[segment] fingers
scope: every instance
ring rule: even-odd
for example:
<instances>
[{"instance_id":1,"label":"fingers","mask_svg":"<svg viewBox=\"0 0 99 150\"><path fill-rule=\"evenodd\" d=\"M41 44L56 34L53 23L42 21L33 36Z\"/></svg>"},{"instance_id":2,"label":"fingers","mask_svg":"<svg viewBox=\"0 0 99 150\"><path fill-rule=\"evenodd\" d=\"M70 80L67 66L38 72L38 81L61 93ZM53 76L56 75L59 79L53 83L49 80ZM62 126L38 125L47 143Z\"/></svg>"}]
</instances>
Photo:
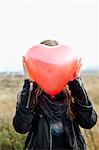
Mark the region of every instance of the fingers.
<instances>
[{"instance_id":1,"label":"fingers","mask_svg":"<svg viewBox=\"0 0 99 150\"><path fill-rule=\"evenodd\" d=\"M25 56L22 56L22 59L24 65L25 63Z\"/></svg>"},{"instance_id":2,"label":"fingers","mask_svg":"<svg viewBox=\"0 0 99 150\"><path fill-rule=\"evenodd\" d=\"M23 55L22 57L22 61L24 62L25 61L25 57Z\"/></svg>"},{"instance_id":3,"label":"fingers","mask_svg":"<svg viewBox=\"0 0 99 150\"><path fill-rule=\"evenodd\" d=\"M78 66L80 64L82 64L82 59L80 57L77 62Z\"/></svg>"},{"instance_id":4,"label":"fingers","mask_svg":"<svg viewBox=\"0 0 99 150\"><path fill-rule=\"evenodd\" d=\"M82 58L78 59L77 66L77 70L80 70L82 65L82 59L80 59Z\"/></svg>"},{"instance_id":5,"label":"fingers","mask_svg":"<svg viewBox=\"0 0 99 150\"><path fill-rule=\"evenodd\" d=\"M25 70L25 57L24 56L22 58L23 66L24 72Z\"/></svg>"},{"instance_id":6,"label":"fingers","mask_svg":"<svg viewBox=\"0 0 99 150\"><path fill-rule=\"evenodd\" d=\"M22 57L23 65L24 69L27 70L26 66L25 57L25 56Z\"/></svg>"},{"instance_id":7,"label":"fingers","mask_svg":"<svg viewBox=\"0 0 99 150\"><path fill-rule=\"evenodd\" d=\"M26 57L22 56L23 67L24 71L24 76L26 79L29 78L27 68L26 67L25 58Z\"/></svg>"},{"instance_id":8,"label":"fingers","mask_svg":"<svg viewBox=\"0 0 99 150\"><path fill-rule=\"evenodd\" d=\"M80 77L80 71L82 64L82 62L81 57L79 60L78 58L77 65L76 69L73 75L74 79L76 79L79 75Z\"/></svg>"}]
</instances>

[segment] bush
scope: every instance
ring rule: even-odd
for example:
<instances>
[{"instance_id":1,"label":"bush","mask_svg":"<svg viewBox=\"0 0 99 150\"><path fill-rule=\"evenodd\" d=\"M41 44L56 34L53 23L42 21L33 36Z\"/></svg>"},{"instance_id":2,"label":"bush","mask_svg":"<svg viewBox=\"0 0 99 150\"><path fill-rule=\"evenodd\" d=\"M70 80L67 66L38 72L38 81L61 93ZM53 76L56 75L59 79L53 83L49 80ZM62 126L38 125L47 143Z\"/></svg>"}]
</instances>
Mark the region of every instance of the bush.
<instances>
[{"instance_id":1,"label":"bush","mask_svg":"<svg viewBox=\"0 0 99 150\"><path fill-rule=\"evenodd\" d=\"M15 132L15 131L11 126L6 124L7 125L0 126L0 150L23 150L24 144L26 138L26 134L22 135Z\"/></svg>"}]
</instances>

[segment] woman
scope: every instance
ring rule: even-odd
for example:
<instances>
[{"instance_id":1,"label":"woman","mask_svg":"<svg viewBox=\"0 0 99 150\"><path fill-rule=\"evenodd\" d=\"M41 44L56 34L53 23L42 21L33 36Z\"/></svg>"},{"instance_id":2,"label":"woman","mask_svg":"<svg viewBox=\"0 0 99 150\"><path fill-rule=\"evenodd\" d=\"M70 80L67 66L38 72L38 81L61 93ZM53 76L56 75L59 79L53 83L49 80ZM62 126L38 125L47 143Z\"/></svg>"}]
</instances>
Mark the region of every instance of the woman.
<instances>
[{"instance_id":1,"label":"woman","mask_svg":"<svg viewBox=\"0 0 99 150\"><path fill-rule=\"evenodd\" d=\"M22 91L18 95L18 100L16 108L16 112L15 115L13 119L13 125L16 131L17 132L23 134L29 132L26 140L24 149L27 150L85 150L86 148L85 143L80 131L79 126L79 125L83 128L89 129L93 127L96 123L97 119L97 116L90 101L85 89L83 85L80 77L79 74L81 66L81 59L78 63L78 67L74 75L74 80L68 82L68 85L58 94L54 96L51 96L47 94L34 82L30 81L27 72L25 63L25 59L23 56L23 65L25 74L25 78L23 87ZM53 46L58 45L58 41L49 40L47 40L40 43L50 46Z\"/></svg>"}]
</instances>

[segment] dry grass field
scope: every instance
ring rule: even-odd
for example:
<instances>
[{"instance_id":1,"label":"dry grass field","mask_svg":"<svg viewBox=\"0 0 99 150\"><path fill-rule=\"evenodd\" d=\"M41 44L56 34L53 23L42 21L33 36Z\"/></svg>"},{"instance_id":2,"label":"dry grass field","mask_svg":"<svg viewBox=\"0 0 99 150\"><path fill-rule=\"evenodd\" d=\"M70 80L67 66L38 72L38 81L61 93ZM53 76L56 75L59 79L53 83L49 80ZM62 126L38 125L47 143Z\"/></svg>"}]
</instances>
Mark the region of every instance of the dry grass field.
<instances>
[{"instance_id":1,"label":"dry grass field","mask_svg":"<svg viewBox=\"0 0 99 150\"><path fill-rule=\"evenodd\" d=\"M9 75L7 76L0 76L0 125L2 124L9 123L12 127L12 119L14 115L15 111L16 99L17 93L21 90L23 83L23 76L21 75L17 75L13 76ZM91 100L92 100L93 106L96 111L99 117L99 76L98 74L96 75L90 75L82 76L82 78L83 82ZM99 121L98 119L97 124L96 123L95 127L90 130L81 129L82 131L82 133L86 141L87 146L87 150L99 150Z\"/></svg>"}]
</instances>

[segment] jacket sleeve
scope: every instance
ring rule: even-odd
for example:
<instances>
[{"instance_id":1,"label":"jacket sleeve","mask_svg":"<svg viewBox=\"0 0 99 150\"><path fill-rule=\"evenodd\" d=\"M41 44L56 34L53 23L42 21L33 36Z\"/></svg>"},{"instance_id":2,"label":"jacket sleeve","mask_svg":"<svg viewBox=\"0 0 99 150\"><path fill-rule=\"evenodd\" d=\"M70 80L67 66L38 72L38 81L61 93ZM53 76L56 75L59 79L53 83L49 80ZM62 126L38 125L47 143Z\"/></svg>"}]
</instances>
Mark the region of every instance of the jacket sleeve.
<instances>
[{"instance_id":1,"label":"jacket sleeve","mask_svg":"<svg viewBox=\"0 0 99 150\"><path fill-rule=\"evenodd\" d=\"M32 125L33 117L33 100L31 98L32 94L30 93L34 91L37 85L35 82L31 82L30 84L30 82L27 78L25 81L24 79L24 83L22 91L19 94L18 92L17 101L16 110L15 115L13 119L13 124L14 128L16 131L17 132L22 134L27 133L30 129Z\"/></svg>"},{"instance_id":2,"label":"jacket sleeve","mask_svg":"<svg viewBox=\"0 0 99 150\"><path fill-rule=\"evenodd\" d=\"M74 99L75 105L76 115L75 119L78 124L82 127L88 129L90 129L96 124L97 120L97 115L95 111L94 112L93 107L91 101L90 101L86 91L82 82L81 78L79 76L78 78L72 81L69 81L68 85L71 92L71 94Z\"/></svg>"}]
</instances>

